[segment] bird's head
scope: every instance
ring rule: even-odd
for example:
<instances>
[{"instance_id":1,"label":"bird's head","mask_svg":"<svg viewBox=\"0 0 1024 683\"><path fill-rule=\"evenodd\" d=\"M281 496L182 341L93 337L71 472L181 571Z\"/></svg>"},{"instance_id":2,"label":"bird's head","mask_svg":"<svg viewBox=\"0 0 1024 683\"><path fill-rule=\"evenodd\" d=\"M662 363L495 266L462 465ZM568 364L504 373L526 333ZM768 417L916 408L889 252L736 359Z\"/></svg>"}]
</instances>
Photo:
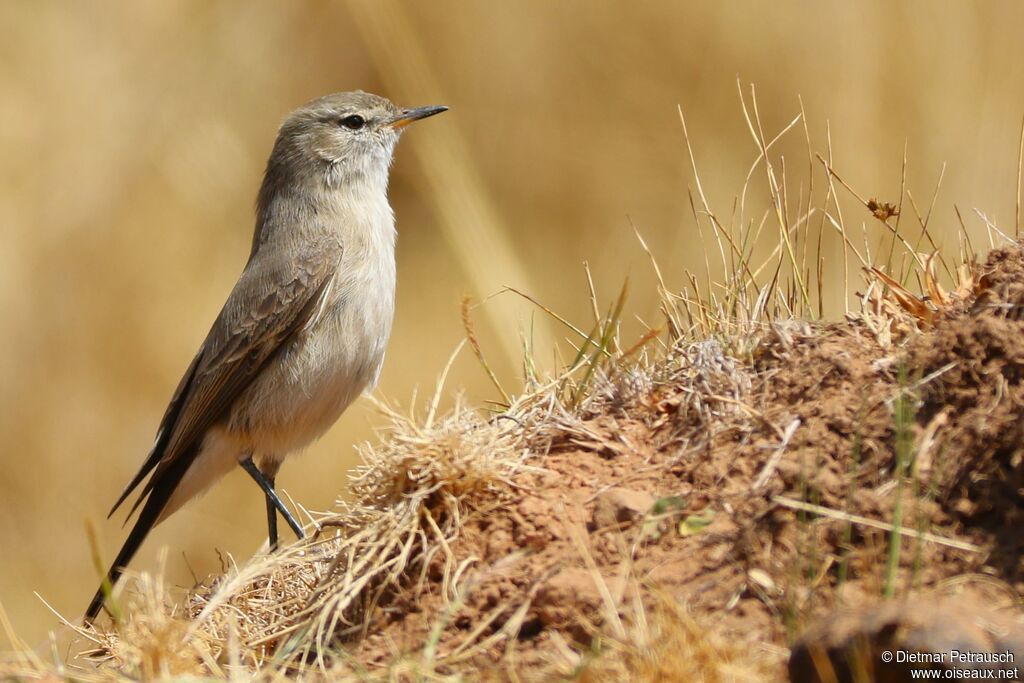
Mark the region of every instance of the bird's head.
<instances>
[{"instance_id":1,"label":"bird's head","mask_svg":"<svg viewBox=\"0 0 1024 683\"><path fill-rule=\"evenodd\" d=\"M437 106L402 109L383 97L359 91L327 95L312 101L290 114L280 129L271 162L277 157L286 164L304 166L306 171L323 172L329 184L355 182L365 177L385 178L398 139L404 127L415 121L446 111L447 107Z\"/></svg>"}]
</instances>

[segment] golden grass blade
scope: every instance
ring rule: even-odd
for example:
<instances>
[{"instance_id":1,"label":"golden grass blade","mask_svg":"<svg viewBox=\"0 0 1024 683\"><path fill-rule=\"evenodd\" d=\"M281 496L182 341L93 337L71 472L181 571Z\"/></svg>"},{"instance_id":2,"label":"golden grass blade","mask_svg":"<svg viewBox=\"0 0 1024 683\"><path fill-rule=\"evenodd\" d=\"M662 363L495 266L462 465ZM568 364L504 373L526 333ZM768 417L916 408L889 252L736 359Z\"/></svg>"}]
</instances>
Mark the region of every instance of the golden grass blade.
<instances>
[{"instance_id":1,"label":"golden grass blade","mask_svg":"<svg viewBox=\"0 0 1024 683\"><path fill-rule=\"evenodd\" d=\"M947 538L930 533L904 527L897 528L888 523L807 503L782 496L773 496L772 501L785 507L810 513L831 519L848 522L888 532L895 532L905 537L915 539L919 538L927 542L975 553L982 552L982 548L970 542Z\"/></svg>"},{"instance_id":2,"label":"golden grass blade","mask_svg":"<svg viewBox=\"0 0 1024 683\"><path fill-rule=\"evenodd\" d=\"M461 308L461 315L464 329L468 340L475 355L492 383L502 396L504 402L506 406L511 404L511 399L509 395L502 386L496 375L489 364L486 360L474 330L470 311L472 300L467 296L463 298Z\"/></svg>"}]
</instances>

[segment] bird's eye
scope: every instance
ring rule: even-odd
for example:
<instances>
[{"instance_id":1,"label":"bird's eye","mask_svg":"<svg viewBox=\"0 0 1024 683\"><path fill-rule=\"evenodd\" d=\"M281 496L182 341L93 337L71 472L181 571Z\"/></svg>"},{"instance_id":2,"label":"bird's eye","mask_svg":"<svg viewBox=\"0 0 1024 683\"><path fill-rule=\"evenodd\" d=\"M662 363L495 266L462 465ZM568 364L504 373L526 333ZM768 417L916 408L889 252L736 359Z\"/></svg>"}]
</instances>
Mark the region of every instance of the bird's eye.
<instances>
[{"instance_id":1,"label":"bird's eye","mask_svg":"<svg viewBox=\"0 0 1024 683\"><path fill-rule=\"evenodd\" d=\"M341 125L350 130L356 131L362 129L365 125L365 120L363 117L354 114L345 117L340 120L340 125Z\"/></svg>"}]
</instances>

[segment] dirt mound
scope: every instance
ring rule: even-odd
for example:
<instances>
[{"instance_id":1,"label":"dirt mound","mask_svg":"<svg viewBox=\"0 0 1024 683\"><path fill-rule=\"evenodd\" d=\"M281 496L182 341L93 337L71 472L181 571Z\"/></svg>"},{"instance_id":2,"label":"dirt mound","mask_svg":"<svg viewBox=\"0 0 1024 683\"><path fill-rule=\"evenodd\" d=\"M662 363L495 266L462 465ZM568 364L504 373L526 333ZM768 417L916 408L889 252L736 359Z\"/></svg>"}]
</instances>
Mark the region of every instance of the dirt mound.
<instances>
[{"instance_id":1,"label":"dirt mound","mask_svg":"<svg viewBox=\"0 0 1024 683\"><path fill-rule=\"evenodd\" d=\"M465 651L469 631L483 641L514 620L515 639L476 655L474 666L498 665L514 649L517 661L545 662L544 671L572 672L583 660L567 654L565 643L585 648L637 614L636 603L652 607L658 595L670 595L706 631L744 651L748 665L775 667L806 620L833 607L880 598L886 590L954 592L975 581L1001 603L1011 591L979 576L996 574L1019 590L1021 541L1014 522L1020 514L1022 411L1024 407L1024 325L1006 310L1024 290L1024 256L1016 249L993 252L983 268L981 305L954 307L903 346L882 343L861 320L823 326L793 323L767 329L750 360L731 360L714 341L683 348L651 375L612 377L578 415L551 423L529 439L531 473L516 479L516 487L468 516L452 552L474 564L474 576L437 643L437 653ZM361 641L348 644L357 661L383 663L421 646L436 624L442 588L430 585L395 595ZM892 526L903 529L895 569L890 569Z\"/></svg>"},{"instance_id":2,"label":"dirt mound","mask_svg":"<svg viewBox=\"0 0 1024 683\"><path fill-rule=\"evenodd\" d=\"M312 663L333 677L382 668L401 681L404 671L546 681L560 675L592 680L782 680L789 646L810 620L838 606L868 603L896 594L950 595L967 590L998 606L1016 602L1021 587L1021 445L1024 396L1024 253L1014 248L993 252L975 275L978 296L941 307L925 297L913 302L916 311L929 307L929 317L885 326L865 315L825 326L795 322L750 328L738 358L717 341L679 343L658 361L611 364L578 406L551 387L535 393L498 417L462 415L396 430L372 456L355 489L361 502L331 520L342 529L338 537L199 588L190 597L190 618L215 646L196 660L220 658L232 637L242 644L243 662L255 669L275 661L293 672ZM666 673L665 664L683 656L690 669ZM106 649L118 657L117 636L107 636ZM302 649L294 638L315 632Z\"/></svg>"},{"instance_id":3,"label":"dirt mound","mask_svg":"<svg viewBox=\"0 0 1024 683\"><path fill-rule=\"evenodd\" d=\"M1024 255L1019 249L994 251L981 270L982 293L967 312L941 319L932 331L915 340L909 351L909 363L921 376L919 423L934 426L942 438L926 465L933 469L942 505L964 527L981 536L992 553L988 564L1020 593L1022 589L1024 540L1018 531L1021 522L1024 485L1024 419L1024 293Z\"/></svg>"}]
</instances>

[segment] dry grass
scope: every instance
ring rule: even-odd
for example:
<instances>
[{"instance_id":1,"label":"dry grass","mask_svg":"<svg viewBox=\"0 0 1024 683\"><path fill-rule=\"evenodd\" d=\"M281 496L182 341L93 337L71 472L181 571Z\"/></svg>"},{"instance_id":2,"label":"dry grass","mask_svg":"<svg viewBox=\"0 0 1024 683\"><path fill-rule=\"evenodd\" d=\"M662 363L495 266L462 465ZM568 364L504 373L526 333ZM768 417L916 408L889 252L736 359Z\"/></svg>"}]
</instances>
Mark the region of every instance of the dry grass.
<instances>
[{"instance_id":1,"label":"dry grass","mask_svg":"<svg viewBox=\"0 0 1024 683\"><path fill-rule=\"evenodd\" d=\"M323 533L284 564L275 556L249 566L197 598L191 606L197 625L224 639L232 627L232 614L246 615L245 623L238 625L241 641L256 647L273 645L277 662L305 661L314 656L318 664L325 667L324 654L338 638L346 639L365 634L371 628L373 608L386 592L408 582L422 584L431 564L441 564L443 593L446 603L458 600L459 582L466 567L453 556L448 547L458 534L463 515L509 485L526 455L504 424L485 420L460 406L436 425L429 419L422 423L391 412L392 424L380 445L362 448L364 463L352 478L353 503L341 502L338 511L315 521Z\"/></svg>"},{"instance_id":2,"label":"dry grass","mask_svg":"<svg viewBox=\"0 0 1024 683\"><path fill-rule=\"evenodd\" d=\"M611 683L625 681L640 683L687 683L695 681L706 683L749 683L779 679L781 672L778 663L752 653L732 640L723 638L693 618L679 601L660 595L649 614L640 603L633 607L634 615L618 638L608 635L597 640L588 661L580 666L577 680L581 683Z\"/></svg>"}]
</instances>

